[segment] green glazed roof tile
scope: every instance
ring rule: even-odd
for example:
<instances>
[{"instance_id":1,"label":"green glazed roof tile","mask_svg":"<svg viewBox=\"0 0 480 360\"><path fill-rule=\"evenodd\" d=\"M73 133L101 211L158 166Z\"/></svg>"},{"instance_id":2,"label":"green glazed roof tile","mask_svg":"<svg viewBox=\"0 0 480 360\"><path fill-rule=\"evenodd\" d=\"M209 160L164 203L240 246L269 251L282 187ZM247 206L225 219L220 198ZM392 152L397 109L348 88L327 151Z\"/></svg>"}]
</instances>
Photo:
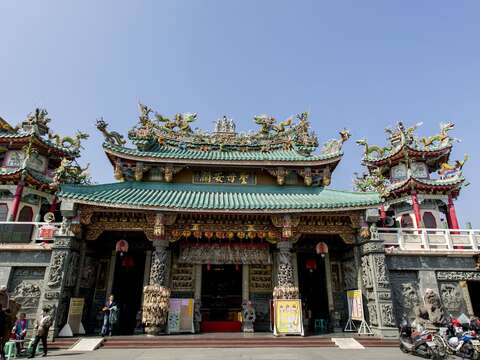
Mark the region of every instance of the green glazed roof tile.
<instances>
[{"instance_id":1,"label":"green glazed roof tile","mask_svg":"<svg viewBox=\"0 0 480 360\"><path fill-rule=\"evenodd\" d=\"M223 185L185 184L133 182L116 183L99 185L62 185L59 196L64 199L78 200L79 202L109 205L121 207L156 208L163 208L175 210L237 210L241 211L250 210L295 210L312 209L316 210L327 209L349 208L373 206L380 203L380 196L376 193L363 193L334 190L316 187L258 185Z\"/></svg>"},{"instance_id":2,"label":"green glazed roof tile","mask_svg":"<svg viewBox=\"0 0 480 360\"><path fill-rule=\"evenodd\" d=\"M328 160L342 155L341 151L335 153L304 155L294 150L274 150L266 152L258 151L251 151L247 152L237 151L204 151L188 149L175 148L157 145L152 151L144 151L120 146L106 142L103 145L104 149L117 153L142 158L167 159L185 159L208 160L239 161L315 161Z\"/></svg>"}]
</instances>

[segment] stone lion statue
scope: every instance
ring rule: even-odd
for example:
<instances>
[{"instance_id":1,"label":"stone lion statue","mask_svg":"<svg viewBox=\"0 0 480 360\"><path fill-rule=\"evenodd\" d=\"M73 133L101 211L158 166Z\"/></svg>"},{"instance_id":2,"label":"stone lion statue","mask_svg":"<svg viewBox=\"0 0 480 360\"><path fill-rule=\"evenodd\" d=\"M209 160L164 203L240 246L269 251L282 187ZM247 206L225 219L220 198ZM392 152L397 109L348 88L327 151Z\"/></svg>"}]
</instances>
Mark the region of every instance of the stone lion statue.
<instances>
[{"instance_id":1,"label":"stone lion statue","mask_svg":"<svg viewBox=\"0 0 480 360\"><path fill-rule=\"evenodd\" d=\"M440 326L446 323L445 312L443 306L440 299L439 295L435 293L432 289L426 289L423 300L424 300L424 305L418 305L415 309L415 321L417 325L423 325L421 326L429 325Z\"/></svg>"}]
</instances>

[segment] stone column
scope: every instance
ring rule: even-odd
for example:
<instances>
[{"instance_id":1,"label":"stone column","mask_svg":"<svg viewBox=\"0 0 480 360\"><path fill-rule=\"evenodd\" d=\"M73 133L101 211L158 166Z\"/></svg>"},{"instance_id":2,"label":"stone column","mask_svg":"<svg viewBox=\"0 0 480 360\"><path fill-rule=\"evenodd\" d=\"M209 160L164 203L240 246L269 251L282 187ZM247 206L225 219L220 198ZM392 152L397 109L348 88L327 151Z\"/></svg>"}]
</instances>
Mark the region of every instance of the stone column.
<instances>
[{"instance_id":1,"label":"stone column","mask_svg":"<svg viewBox=\"0 0 480 360\"><path fill-rule=\"evenodd\" d=\"M242 267L242 300L250 300L249 291L249 265L245 264L243 264Z\"/></svg>"},{"instance_id":2,"label":"stone column","mask_svg":"<svg viewBox=\"0 0 480 360\"><path fill-rule=\"evenodd\" d=\"M168 247L169 243L167 240L154 240L153 245L154 249L151 256L151 264L149 284L144 287L143 318L143 322L145 325L145 331L150 335L158 335L166 323L168 311L170 294L170 290L167 286L167 269L169 253Z\"/></svg>"},{"instance_id":3,"label":"stone column","mask_svg":"<svg viewBox=\"0 0 480 360\"><path fill-rule=\"evenodd\" d=\"M372 239L362 242L360 247L361 251L361 268L364 294L367 300L368 316L367 320L372 329L375 334L384 337L398 337L398 331L395 326L395 322L393 314L393 307L391 295L391 289L388 272L385 261L385 253L383 241L379 240L373 234Z\"/></svg>"},{"instance_id":4,"label":"stone column","mask_svg":"<svg viewBox=\"0 0 480 360\"><path fill-rule=\"evenodd\" d=\"M78 252L79 245L76 238L69 231L63 228L59 235L55 236L54 242L52 248L50 264L46 272L44 294L38 312L40 313L43 307L48 306L53 319L53 323L49 333L50 339L57 335L61 328L66 324L68 313L70 298L74 295L76 280L78 276L79 255Z\"/></svg>"},{"instance_id":5,"label":"stone column","mask_svg":"<svg viewBox=\"0 0 480 360\"><path fill-rule=\"evenodd\" d=\"M277 247L279 250L277 264L277 284L274 289L273 295L274 299L297 299L299 296L299 291L297 287L295 287L294 278L292 256L291 252L292 244L290 241L280 241L277 243Z\"/></svg>"}]
</instances>

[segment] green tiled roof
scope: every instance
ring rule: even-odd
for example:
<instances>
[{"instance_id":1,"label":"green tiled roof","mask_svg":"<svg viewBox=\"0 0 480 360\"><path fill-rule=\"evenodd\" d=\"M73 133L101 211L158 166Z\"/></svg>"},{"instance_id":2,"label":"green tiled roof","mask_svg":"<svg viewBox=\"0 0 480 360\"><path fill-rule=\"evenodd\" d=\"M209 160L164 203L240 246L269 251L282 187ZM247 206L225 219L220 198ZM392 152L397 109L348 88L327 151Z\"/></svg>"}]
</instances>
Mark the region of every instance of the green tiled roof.
<instances>
[{"instance_id":1,"label":"green tiled roof","mask_svg":"<svg viewBox=\"0 0 480 360\"><path fill-rule=\"evenodd\" d=\"M266 152L258 151L251 151L247 152L237 151L204 151L188 149L175 148L157 145L152 151L143 151L136 149L127 148L106 142L103 145L104 149L121 154L144 158L163 159L177 159L200 160L246 161L319 161L331 159L342 155L341 151L335 153L321 154L314 154L310 156L304 155L294 150L274 150Z\"/></svg>"},{"instance_id":2,"label":"green tiled roof","mask_svg":"<svg viewBox=\"0 0 480 360\"><path fill-rule=\"evenodd\" d=\"M461 175L457 176L453 176L449 178L441 179L428 179L422 178L410 177L404 180L391 184L388 188L389 191L393 191L393 190L401 188L410 181L412 181L434 187L439 186L447 186L460 184L465 181L465 178Z\"/></svg>"},{"instance_id":3,"label":"green tiled roof","mask_svg":"<svg viewBox=\"0 0 480 360\"><path fill-rule=\"evenodd\" d=\"M19 139L29 137L33 135L41 142L48 146L58 150L66 154L73 156L78 155L78 152L72 150L57 144L36 134L34 131L26 131L8 132L0 131L0 138L11 139Z\"/></svg>"},{"instance_id":4,"label":"green tiled roof","mask_svg":"<svg viewBox=\"0 0 480 360\"><path fill-rule=\"evenodd\" d=\"M378 193L360 193L334 190L316 187L258 185L207 185L168 183L124 182L110 184L94 185L62 185L59 196L64 199L70 199L80 203L87 203L115 207L142 208L177 210L219 210L244 211L321 210L364 207L373 206L381 202Z\"/></svg>"}]
</instances>

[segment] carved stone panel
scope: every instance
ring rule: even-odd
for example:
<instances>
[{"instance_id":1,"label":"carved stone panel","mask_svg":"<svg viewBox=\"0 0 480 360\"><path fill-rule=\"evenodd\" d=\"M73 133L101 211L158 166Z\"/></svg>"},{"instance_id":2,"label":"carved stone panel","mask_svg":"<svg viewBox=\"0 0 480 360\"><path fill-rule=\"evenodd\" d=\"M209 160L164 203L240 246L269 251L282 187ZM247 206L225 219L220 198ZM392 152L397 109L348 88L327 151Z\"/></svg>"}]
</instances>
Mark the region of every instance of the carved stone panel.
<instances>
[{"instance_id":1,"label":"carved stone panel","mask_svg":"<svg viewBox=\"0 0 480 360\"><path fill-rule=\"evenodd\" d=\"M438 271L437 274L437 279L440 280L480 280L480 271Z\"/></svg>"},{"instance_id":2,"label":"carved stone panel","mask_svg":"<svg viewBox=\"0 0 480 360\"><path fill-rule=\"evenodd\" d=\"M400 324L404 317L412 322L415 318L414 308L421 302L421 297L419 291L419 286L417 272L413 271L390 271L391 289L392 287L394 317L397 324Z\"/></svg>"},{"instance_id":3,"label":"carved stone panel","mask_svg":"<svg viewBox=\"0 0 480 360\"><path fill-rule=\"evenodd\" d=\"M358 287L357 282L357 269L355 265L354 260L350 260L342 263L343 280L344 284L343 283L344 290L352 289L356 289Z\"/></svg>"},{"instance_id":4,"label":"carved stone panel","mask_svg":"<svg viewBox=\"0 0 480 360\"><path fill-rule=\"evenodd\" d=\"M395 325L393 314L393 310L392 305L391 303L384 303L380 304L380 310L382 318L382 325L385 326L391 326Z\"/></svg>"},{"instance_id":5,"label":"carved stone panel","mask_svg":"<svg viewBox=\"0 0 480 360\"><path fill-rule=\"evenodd\" d=\"M12 298L22 305L21 311L26 313L28 318L33 318L36 314L43 286L45 273L45 268L41 267L15 267L13 270L10 282L8 288Z\"/></svg>"},{"instance_id":6,"label":"carved stone panel","mask_svg":"<svg viewBox=\"0 0 480 360\"><path fill-rule=\"evenodd\" d=\"M456 317L463 313L467 314L467 309L463 295L463 291L460 287L458 282L439 282L439 287L441 299L447 313L452 315L452 316Z\"/></svg>"},{"instance_id":7,"label":"carved stone panel","mask_svg":"<svg viewBox=\"0 0 480 360\"><path fill-rule=\"evenodd\" d=\"M54 251L52 254L52 258L51 262L49 275L47 284L49 288L58 288L61 286L62 278L63 278L64 264L66 258L67 252L65 251Z\"/></svg>"},{"instance_id":8,"label":"carved stone panel","mask_svg":"<svg viewBox=\"0 0 480 360\"><path fill-rule=\"evenodd\" d=\"M372 279L370 264L370 260L368 256L364 256L361 258L362 266L362 280L364 285L367 289L372 287L373 286Z\"/></svg>"},{"instance_id":9,"label":"carved stone panel","mask_svg":"<svg viewBox=\"0 0 480 360\"><path fill-rule=\"evenodd\" d=\"M378 320L376 304L374 303L368 303L367 305L369 316L369 324L377 326L378 324Z\"/></svg>"}]
</instances>

